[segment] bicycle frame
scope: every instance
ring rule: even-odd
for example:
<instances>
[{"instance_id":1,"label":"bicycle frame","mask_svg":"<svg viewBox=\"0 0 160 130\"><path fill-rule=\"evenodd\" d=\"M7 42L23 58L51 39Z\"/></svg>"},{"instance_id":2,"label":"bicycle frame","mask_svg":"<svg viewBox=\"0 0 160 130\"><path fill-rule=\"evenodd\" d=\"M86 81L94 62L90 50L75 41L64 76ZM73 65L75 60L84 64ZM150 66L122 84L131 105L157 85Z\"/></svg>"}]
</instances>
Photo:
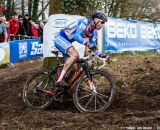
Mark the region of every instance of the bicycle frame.
<instances>
[{"instance_id":1,"label":"bicycle frame","mask_svg":"<svg viewBox=\"0 0 160 130\"><path fill-rule=\"evenodd\" d=\"M83 70L78 70L73 78L69 81L69 85L72 86L79 77L80 77L83 72Z\"/></svg>"},{"instance_id":2,"label":"bicycle frame","mask_svg":"<svg viewBox=\"0 0 160 130\"><path fill-rule=\"evenodd\" d=\"M75 73L74 77L70 78L72 79L68 82L71 88L73 85L77 80L77 78L78 80L84 71L85 73L86 74L88 79L91 84L92 80L92 77L90 73L90 68L87 61L89 61L89 59L94 57L96 55L93 55L93 51L88 57L89 58L84 59L80 59L75 63L80 63L81 64L81 68L77 71ZM62 68L63 64L61 64L58 62L57 66L51 70L50 75L53 71L54 72L56 73L58 77L57 77L58 79L61 73L61 66ZM57 55L57 59L59 62L58 57L58 52Z\"/></svg>"},{"instance_id":3,"label":"bicycle frame","mask_svg":"<svg viewBox=\"0 0 160 130\"><path fill-rule=\"evenodd\" d=\"M77 78L78 80L84 71L85 71L86 74L90 81L91 81L90 70L87 62L85 61L77 61L77 63L80 63L82 67L79 68L75 73L74 77L71 78L68 83L69 83L70 87L74 86L73 85L77 80ZM63 67L63 64L60 64L58 65L53 69L49 72L50 78L52 74L52 73L56 73L57 74L57 78L59 78L59 77L61 73L61 67ZM58 80L58 79L54 79L57 80Z\"/></svg>"}]
</instances>

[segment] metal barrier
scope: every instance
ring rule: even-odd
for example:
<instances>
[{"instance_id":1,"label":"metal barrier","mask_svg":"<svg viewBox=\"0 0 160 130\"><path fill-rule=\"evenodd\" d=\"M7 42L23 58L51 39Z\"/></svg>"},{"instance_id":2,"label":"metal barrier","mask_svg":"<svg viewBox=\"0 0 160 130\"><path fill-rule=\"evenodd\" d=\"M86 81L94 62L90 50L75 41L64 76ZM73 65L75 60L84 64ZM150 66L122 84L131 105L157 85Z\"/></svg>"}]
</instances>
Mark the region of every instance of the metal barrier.
<instances>
[{"instance_id":1,"label":"metal barrier","mask_svg":"<svg viewBox=\"0 0 160 130\"><path fill-rule=\"evenodd\" d=\"M10 41L18 40L22 40L35 39L39 37L32 36L20 35L13 36L15 35L10 35Z\"/></svg>"}]
</instances>

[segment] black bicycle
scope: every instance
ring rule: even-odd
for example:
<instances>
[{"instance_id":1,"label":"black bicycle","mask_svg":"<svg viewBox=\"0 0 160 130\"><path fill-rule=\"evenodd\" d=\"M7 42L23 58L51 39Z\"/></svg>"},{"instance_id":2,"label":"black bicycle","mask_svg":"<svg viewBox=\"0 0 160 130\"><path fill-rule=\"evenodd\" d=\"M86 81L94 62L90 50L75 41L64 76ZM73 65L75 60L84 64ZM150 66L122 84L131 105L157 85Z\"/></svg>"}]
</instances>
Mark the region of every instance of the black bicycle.
<instances>
[{"instance_id":1,"label":"black bicycle","mask_svg":"<svg viewBox=\"0 0 160 130\"><path fill-rule=\"evenodd\" d=\"M76 62L79 66L78 72L77 70L75 74L75 75L72 76L68 82L70 84L70 88L56 87L56 82L58 78L60 75L61 70L63 66L64 65L59 62L57 63L56 67L52 67L49 71L42 71L35 74L30 77L27 81L24 87L23 92L23 99L27 107L38 109L44 109L49 106L52 102L62 101L65 100L65 96L68 91L73 90L73 100L75 105L80 112L101 112L106 110L110 106L114 99L115 93L115 84L111 74L106 71L97 69L94 69L97 64L94 52L91 52L88 56L82 59L80 59ZM54 54L55 54L58 60L59 57L59 52L55 50Z\"/></svg>"}]
</instances>

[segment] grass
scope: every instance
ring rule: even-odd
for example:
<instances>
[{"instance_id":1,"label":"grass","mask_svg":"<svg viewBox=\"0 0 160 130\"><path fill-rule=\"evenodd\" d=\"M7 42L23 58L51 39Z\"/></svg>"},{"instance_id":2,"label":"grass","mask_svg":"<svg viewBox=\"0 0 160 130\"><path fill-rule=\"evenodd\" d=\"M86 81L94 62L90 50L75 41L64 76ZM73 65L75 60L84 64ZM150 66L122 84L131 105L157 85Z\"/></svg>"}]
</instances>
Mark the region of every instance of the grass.
<instances>
[{"instance_id":1,"label":"grass","mask_svg":"<svg viewBox=\"0 0 160 130\"><path fill-rule=\"evenodd\" d=\"M127 51L129 52L117 53L115 53L111 54L111 57L114 58L123 58L131 56L144 56L156 54L158 55L159 54L160 56L160 53L156 52L149 52L137 51L131 52Z\"/></svg>"}]
</instances>

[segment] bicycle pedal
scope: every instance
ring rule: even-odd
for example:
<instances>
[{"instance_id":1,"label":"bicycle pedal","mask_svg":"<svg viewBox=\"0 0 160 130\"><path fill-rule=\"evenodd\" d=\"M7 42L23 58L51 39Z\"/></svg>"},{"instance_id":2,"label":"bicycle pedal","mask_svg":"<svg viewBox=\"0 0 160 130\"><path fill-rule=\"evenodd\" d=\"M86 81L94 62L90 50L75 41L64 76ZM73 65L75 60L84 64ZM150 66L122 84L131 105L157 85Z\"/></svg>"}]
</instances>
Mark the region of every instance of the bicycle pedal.
<instances>
[{"instance_id":1,"label":"bicycle pedal","mask_svg":"<svg viewBox=\"0 0 160 130\"><path fill-rule=\"evenodd\" d=\"M54 97L53 97L55 101L59 101L63 99L64 91L57 89L56 88L55 93Z\"/></svg>"},{"instance_id":2,"label":"bicycle pedal","mask_svg":"<svg viewBox=\"0 0 160 130\"><path fill-rule=\"evenodd\" d=\"M63 95L55 95L53 98L54 100L59 102L63 101Z\"/></svg>"}]
</instances>

